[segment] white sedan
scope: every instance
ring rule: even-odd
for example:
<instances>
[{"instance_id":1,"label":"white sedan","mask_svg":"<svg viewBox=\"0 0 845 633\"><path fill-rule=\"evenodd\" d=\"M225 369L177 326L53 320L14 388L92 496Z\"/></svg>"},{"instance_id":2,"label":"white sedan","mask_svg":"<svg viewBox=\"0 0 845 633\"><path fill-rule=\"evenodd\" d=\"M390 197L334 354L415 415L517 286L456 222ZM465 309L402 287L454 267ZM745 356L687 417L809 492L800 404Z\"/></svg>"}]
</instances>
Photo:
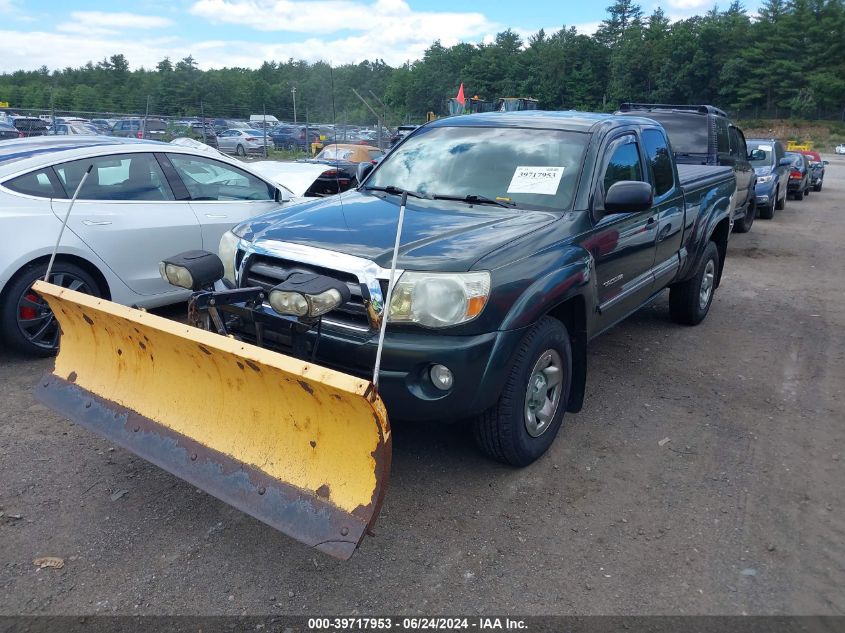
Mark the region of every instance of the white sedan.
<instances>
[{"instance_id":1,"label":"white sedan","mask_svg":"<svg viewBox=\"0 0 845 633\"><path fill-rule=\"evenodd\" d=\"M223 233L245 219L274 210L293 195L234 159L158 142L100 136L47 136L5 141L0 146L0 330L9 346L24 352L46 355L54 352L59 335L56 323L45 303L30 290L33 282L45 275L48 260L72 196L89 165L93 167L74 205L50 279L57 285L108 298L121 304L154 307L186 299L188 291L177 290L160 278L158 263L164 258L186 250L203 249L216 252Z\"/></svg>"},{"instance_id":2,"label":"white sedan","mask_svg":"<svg viewBox=\"0 0 845 633\"><path fill-rule=\"evenodd\" d=\"M265 155L265 148L271 147L272 141L269 135L265 135L263 131L252 129L228 129L218 135L218 146L220 151L241 156L245 156L248 154L256 154Z\"/></svg>"}]
</instances>

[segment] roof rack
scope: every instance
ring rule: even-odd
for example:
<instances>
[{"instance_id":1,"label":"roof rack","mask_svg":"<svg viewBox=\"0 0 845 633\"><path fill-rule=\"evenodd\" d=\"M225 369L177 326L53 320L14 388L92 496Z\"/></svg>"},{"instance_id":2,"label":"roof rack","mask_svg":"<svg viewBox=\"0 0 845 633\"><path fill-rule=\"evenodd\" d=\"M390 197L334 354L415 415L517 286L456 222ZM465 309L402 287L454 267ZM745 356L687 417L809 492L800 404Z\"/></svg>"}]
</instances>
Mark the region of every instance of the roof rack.
<instances>
[{"instance_id":1,"label":"roof rack","mask_svg":"<svg viewBox=\"0 0 845 633\"><path fill-rule=\"evenodd\" d=\"M671 110L693 112L704 114L714 114L720 116L727 117L727 114L722 110L714 106L706 105L685 105L657 104L639 103L625 102L620 105L619 110L623 112L638 110L645 110L649 111L658 110Z\"/></svg>"}]
</instances>

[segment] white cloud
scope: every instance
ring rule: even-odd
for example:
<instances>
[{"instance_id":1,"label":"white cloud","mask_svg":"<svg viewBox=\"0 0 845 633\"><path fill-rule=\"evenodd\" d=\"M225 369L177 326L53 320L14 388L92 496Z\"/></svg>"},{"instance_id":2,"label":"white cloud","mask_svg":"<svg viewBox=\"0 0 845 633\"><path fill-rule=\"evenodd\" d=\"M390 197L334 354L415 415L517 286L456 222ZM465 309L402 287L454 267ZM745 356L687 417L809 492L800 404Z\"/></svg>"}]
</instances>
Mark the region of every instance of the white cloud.
<instances>
[{"instance_id":1,"label":"white cloud","mask_svg":"<svg viewBox=\"0 0 845 633\"><path fill-rule=\"evenodd\" d=\"M174 38L167 37L139 39L116 36L82 35L77 34L36 31L29 32L15 31L0 31L0 39L4 44L4 51L0 59L0 72L9 72L20 69L33 70L45 65L51 69L82 66L89 61L97 61L114 54L123 53L134 67L143 66L151 68L165 56L180 57L189 54L188 47L180 45ZM45 42L49 42L50 46L45 46Z\"/></svg>"},{"instance_id":2,"label":"white cloud","mask_svg":"<svg viewBox=\"0 0 845 633\"><path fill-rule=\"evenodd\" d=\"M172 20L161 17L122 12L78 11L72 11L71 17L74 21L93 27L121 29L131 28L136 29L147 29L168 27L173 24Z\"/></svg>"},{"instance_id":3,"label":"white cloud","mask_svg":"<svg viewBox=\"0 0 845 633\"><path fill-rule=\"evenodd\" d=\"M368 33L377 38L411 34L432 41L439 38L443 42L457 42L459 37L481 36L495 26L480 12L429 12L412 10L404 0L376 0L369 2L350 0L319 0L306 2L301 0L198 0L190 7L189 12L215 23L239 24L263 31L279 31L303 33L314 33L317 27L322 34L343 31L356 31Z\"/></svg>"},{"instance_id":4,"label":"white cloud","mask_svg":"<svg viewBox=\"0 0 845 633\"><path fill-rule=\"evenodd\" d=\"M168 27L174 23L169 19L160 17L123 12L74 11L70 14L72 21L59 24L56 30L67 33L75 33L83 35L94 36L114 35L125 29L151 29Z\"/></svg>"},{"instance_id":5,"label":"white cloud","mask_svg":"<svg viewBox=\"0 0 845 633\"><path fill-rule=\"evenodd\" d=\"M51 68L77 66L122 52L133 67L152 67L165 56L175 60L193 54L202 69L238 66L254 68L269 60L283 61L289 58L340 64L379 59L396 66L421 57L436 38L446 47L465 41L480 41L485 35L505 29L478 12L414 12L404 0L318 0L314 2L254 0L197 0L190 8L191 12L212 22L225 22L265 31L273 30L301 33L300 40L282 43L250 40L247 28L235 29L241 39L189 42L184 39L166 38L134 33L138 28L153 29L174 24L170 19L145 15L91 11L73 11L70 20L56 27L56 33L0 31L0 41L4 42L4 53L0 58L0 70L31 69L46 65ZM132 28L134 35L129 39L123 31Z\"/></svg>"},{"instance_id":6,"label":"white cloud","mask_svg":"<svg viewBox=\"0 0 845 633\"><path fill-rule=\"evenodd\" d=\"M59 32L83 35L90 37L113 36L127 29L151 29L168 27L174 23L169 19L160 17L121 12L74 11L70 14L72 21L58 24L56 28Z\"/></svg>"}]
</instances>

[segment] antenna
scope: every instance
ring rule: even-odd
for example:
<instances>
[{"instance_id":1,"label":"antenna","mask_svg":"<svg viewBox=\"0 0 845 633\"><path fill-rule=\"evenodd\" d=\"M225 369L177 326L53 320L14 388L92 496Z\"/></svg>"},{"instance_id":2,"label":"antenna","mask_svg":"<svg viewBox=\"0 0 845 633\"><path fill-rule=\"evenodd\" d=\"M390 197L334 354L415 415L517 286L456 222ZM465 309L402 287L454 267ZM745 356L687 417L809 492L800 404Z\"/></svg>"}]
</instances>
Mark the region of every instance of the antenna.
<instances>
[{"instance_id":1,"label":"antenna","mask_svg":"<svg viewBox=\"0 0 845 633\"><path fill-rule=\"evenodd\" d=\"M387 294L383 306L373 378L372 382L377 391L379 376L381 359L389 312L395 281L395 273L406 206L408 194L408 191L403 191L400 204L398 224L396 233L389 278Z\"/></svg>"},{"instance_id":2,"label":"antenna","mask_svg":"<svg viewBox=\"0 0 845 633\"><path fill-rule=\"evenodd\" d=\"M54 263L60 242L64 231L67 225L71 211L81 189L93 168L93 162L84 173L74 193L60 229L55 245L50 258L44 279L45 283L49 281L49 277Z\"/></svg>"},{"instance_id":3,"label":"antenna","mask_svg":"<svg viewBox=\"0 0 845 633\"><path fill-rule=\"evenodd\" d=\"M330 77L331 91L332 113L332 124L334 133L335 155L334 172L337 190L341 207L342 214L344 214L342 192L340 191L339 176L338 172L339 164L337 141L336 119L335 100L335 94L333 76L333 62L330 62Z\"/></svg>"}]
</instances>

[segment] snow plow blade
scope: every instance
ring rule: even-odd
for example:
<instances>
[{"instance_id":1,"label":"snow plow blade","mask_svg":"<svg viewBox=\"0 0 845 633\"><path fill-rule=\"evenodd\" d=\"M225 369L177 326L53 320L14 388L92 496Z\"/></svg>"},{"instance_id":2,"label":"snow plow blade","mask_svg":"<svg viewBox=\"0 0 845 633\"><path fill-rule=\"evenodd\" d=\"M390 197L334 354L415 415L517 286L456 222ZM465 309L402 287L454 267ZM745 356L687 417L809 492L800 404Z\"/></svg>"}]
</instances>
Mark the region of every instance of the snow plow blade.
<instances>
[{"instance_id":1,"label":"snow plow blade","mask_svg":"<svg viewBox=\"0 0 845 633\"><path fill-rule=\"evenodd\" d=\"M338 558L348 559L377 518L389 478L391 454L390 429L385 408L368 381L115 303L39 281L32 287L48 302L61 327L60 347L53 371L45 374L35 390L40 401L68 418L294 538Z\"/></svg>"}]
</instances>

